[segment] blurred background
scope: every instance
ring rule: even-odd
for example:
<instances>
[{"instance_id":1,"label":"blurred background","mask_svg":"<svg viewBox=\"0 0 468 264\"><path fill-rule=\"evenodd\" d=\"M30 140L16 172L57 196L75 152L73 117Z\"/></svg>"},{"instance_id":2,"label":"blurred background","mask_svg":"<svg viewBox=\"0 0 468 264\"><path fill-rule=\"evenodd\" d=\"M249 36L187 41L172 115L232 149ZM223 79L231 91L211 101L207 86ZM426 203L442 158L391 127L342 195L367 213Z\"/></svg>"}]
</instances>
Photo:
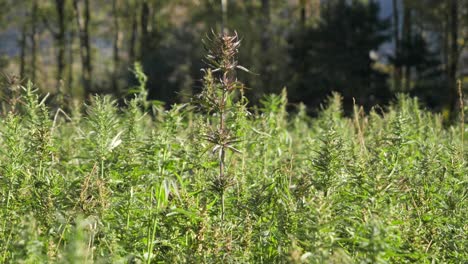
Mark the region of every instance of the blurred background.
<instances>
[{"instance_id":1,"label":"blurred background","mask_svg":"<svg viewBox=\"0 0 468 264\"><path fill-rule=\"evenodd\" d=\"M313 110L334 90L343 94L345 110L351 108L353 100L367 108L377 104L383 105L394 98L394 94L402 92L417 96L430 108L436 111L454 111L458 101L457 80L468 81L468 75L468 1L461 0L233 0L0 0L0 72L7 76L18 75L22 80L30 79L45 92L79 99L93 93L113 94L121 98L136 83L131 70L135 61L141 62L148 79L149 97L168 104L187 101L200 87L202 59L205 54L201 40L212 29L218 32L224 27L231 32L237 31L243 40L239 58L240 64L257 74L239 73L239 78L248 86L247 96L253 105L266 93L277 93L287 86L290 102L304 102Z\"/></svg>"}]
</instances>

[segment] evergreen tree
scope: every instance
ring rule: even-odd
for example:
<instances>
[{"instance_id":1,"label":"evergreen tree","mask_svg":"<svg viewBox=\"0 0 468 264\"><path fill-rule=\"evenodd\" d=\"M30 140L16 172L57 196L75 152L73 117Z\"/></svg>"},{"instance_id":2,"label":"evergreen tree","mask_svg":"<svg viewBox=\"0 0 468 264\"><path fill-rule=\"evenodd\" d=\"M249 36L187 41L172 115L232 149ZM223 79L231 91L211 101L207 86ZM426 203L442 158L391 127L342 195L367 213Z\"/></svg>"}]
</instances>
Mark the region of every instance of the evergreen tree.
<instances>
[{"instance_id":1,"label":"evergreen tree","mask_svg":"<svg viewBox=\"0 0 468 264\"><path fill-rule=\"evenodd\" d=\"M290 53L292 58L292 67L295 73L294 80L293 98L314 105L321 101L332 91L339 91L344 97L345 108L349 109L352 104L353 96L359 104L370 106L383 102L389 98L389 89L386 83L387 74L377 71L374 66L376 61L371 58L370 53L377 50L381 44L388 40L389 21L379 18L379 5L372 1L365 3L361 1L347 1L340 0L328 2L323 8L320 21L317 27L308 28L302 33L297 34L292 40Z\"/></svg>"}]
</instances>

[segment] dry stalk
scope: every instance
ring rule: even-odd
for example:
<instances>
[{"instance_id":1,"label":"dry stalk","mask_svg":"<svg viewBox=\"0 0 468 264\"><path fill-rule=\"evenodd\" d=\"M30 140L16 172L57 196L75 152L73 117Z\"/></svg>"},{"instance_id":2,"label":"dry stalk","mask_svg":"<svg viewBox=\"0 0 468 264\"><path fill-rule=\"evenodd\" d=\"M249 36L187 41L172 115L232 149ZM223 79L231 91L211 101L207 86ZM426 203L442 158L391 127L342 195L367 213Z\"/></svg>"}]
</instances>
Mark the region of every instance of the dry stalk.
<instances>
[{"instance_id":1,"label":"dry stalk","mask_svg":"<svg viewBox=\"0 0 468 264\"><path fill-rule=\"evenodd\" d=\"M461 143L462 153L464 153L464 135L465 131L464 126L465 121L464 110L464 101L463 97L462 84L461 80L458 80L457 85L458 83L458 90L459 100L461 115Z\"/></svg>"}]
</instances>

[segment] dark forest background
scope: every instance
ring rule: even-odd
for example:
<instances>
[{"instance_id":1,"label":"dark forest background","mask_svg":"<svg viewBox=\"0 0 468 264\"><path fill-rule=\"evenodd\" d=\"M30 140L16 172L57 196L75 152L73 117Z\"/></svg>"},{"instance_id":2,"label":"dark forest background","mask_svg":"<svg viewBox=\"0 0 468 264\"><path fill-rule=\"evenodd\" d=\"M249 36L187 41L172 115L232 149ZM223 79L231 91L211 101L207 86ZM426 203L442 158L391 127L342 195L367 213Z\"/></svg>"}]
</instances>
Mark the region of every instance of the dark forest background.
<instances>
[{"instance_id":1,"label":"dark forest background","mask_svg":"<svg viewBox=\"0 0 468 264\"><path fill-rule=\"evenodd\" d=\"M241 73L239 77L248 87L247 96L254 105L265 93L277 93L287 86L290 102L304 102L313 110L333 91L343 94L345 110L351 108L353 101L368 108L376 104L383 105L394 98L395 93L402 92L417 96L429 107L437 111L454 112L458 103L457 80L465 81L468 75L468 54L463 51L468 42L468 1L456 0L383 0L379 1L339 0L106 0L99 1L83 0L0 0L0 71L4 73L7 84L15 74L21 80L31 79L42 90L56 96L80 100L94 93L109 93L121 98L128 94L135 82L131 69L135 62L140 62L148 78L149 97L169 104L188 101L200 87L202 60L205 53L201 39L212 29L219 32L222 27L231 32L235 29L242 39L239 62L256 74Z\"/></svg>"}]
</instances>

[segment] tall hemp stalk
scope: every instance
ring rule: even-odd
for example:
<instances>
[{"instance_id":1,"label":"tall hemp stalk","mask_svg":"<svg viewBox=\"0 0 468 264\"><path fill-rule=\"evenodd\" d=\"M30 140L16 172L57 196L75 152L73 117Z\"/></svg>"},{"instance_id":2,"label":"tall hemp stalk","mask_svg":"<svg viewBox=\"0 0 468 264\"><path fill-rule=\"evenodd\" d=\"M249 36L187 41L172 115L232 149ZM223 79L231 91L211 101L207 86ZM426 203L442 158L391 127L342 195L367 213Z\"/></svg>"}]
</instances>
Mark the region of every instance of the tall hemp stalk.
<instances>
[{"instance_id":1,"label":"tall hemp stalk","mask_svg":"<svg viewBox=\"0 0 468 264\"><path fill-rule=\"evenodd\" d=\"M464 126L465 120L464 111L464 102L463 95L462 84L461 80L458 80L457 83L459 99L460 108L461 112L460 111L461 115L460 119L461 121L461 142L462 149L461 153L463 158L464 148L464 135L465 131Z\"/></svg>"},{"instance_id":2,"label":"tall hemp stalk","mask_svg":"<svg viewBox=\"0 0 468 264\"><path fill-rule=\"evenodd\" d=\"M233 146L238 140L228 126L234 121L232 117L229 113L245 109L234 103L237 89L240 93L241 101L244 102L243 91L244 85L237 80L236 73L237 69L250 72L242 66L238 65L237 56L240 45L240 41L237 34L231 35L224 33L220 35L213 32L202 42L207 52L205 59L208 68L201 70L204 72L203 89L197 98L201 107L205 109L208 113L212 113L218 120L208 124L208 133L202 135L202 137L214 145L212 152L217 154L217 160L219 164L219 175L213 178L213 189L220 195L221 201L221 219L224 220L225 210L225 195L227 188L231 185L233 180L231 176L227 174L226 161L226 153L228 149L234 152L241 152Z\"/></svg>"}]
</instances>

